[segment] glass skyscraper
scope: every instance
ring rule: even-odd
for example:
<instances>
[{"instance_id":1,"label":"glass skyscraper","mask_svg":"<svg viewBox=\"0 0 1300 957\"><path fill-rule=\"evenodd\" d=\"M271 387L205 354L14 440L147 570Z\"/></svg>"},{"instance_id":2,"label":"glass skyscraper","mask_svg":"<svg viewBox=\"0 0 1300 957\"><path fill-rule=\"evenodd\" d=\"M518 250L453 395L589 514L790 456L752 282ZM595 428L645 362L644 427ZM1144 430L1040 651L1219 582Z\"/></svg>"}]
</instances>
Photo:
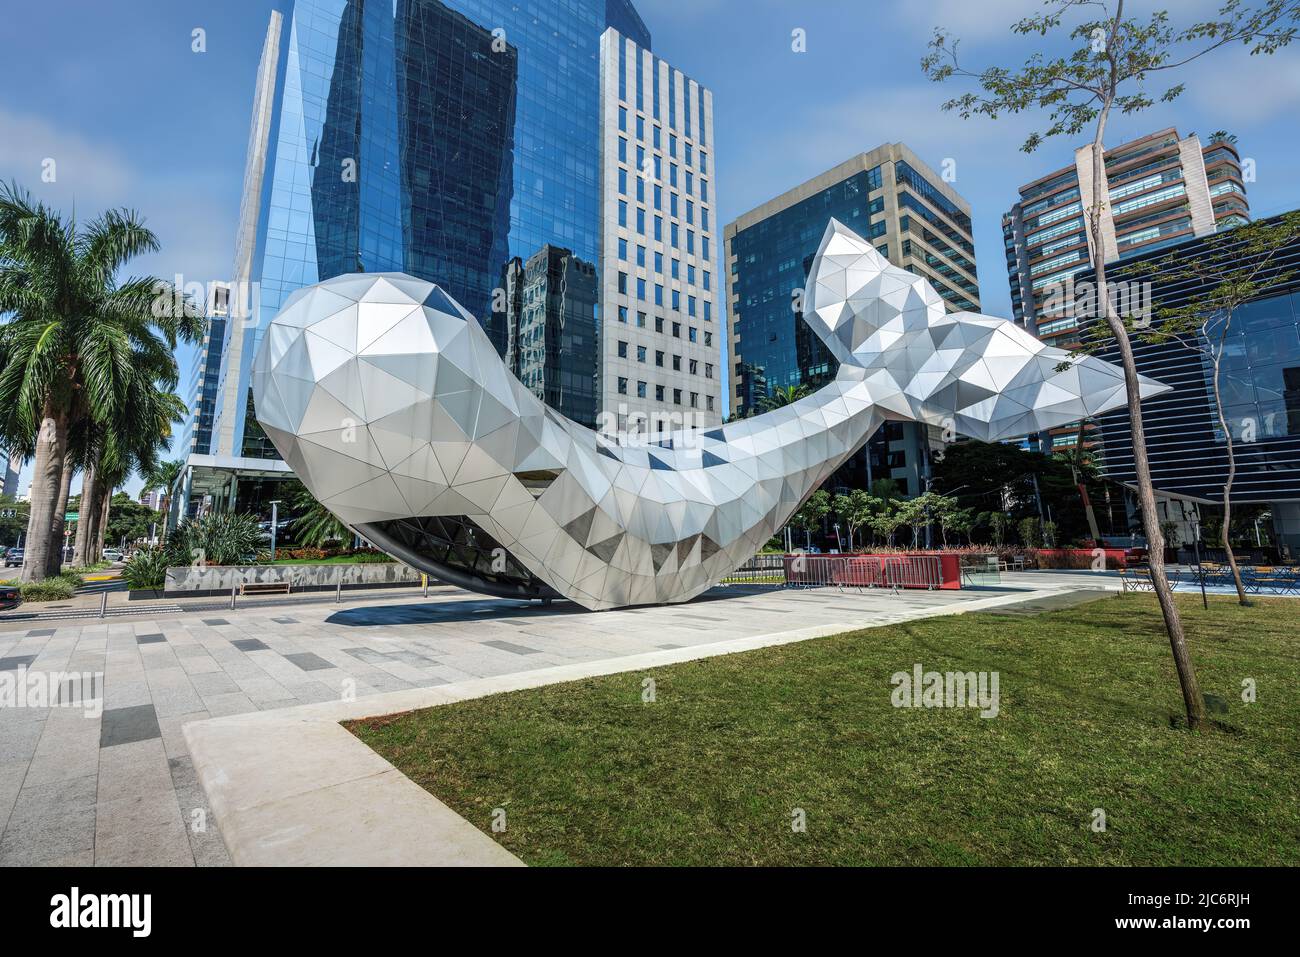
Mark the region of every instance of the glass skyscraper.
<instances>
[{"instance_id":1,"label":"glass skyscraper","mask_svg":"<svg viewBox=\"0 0 1300 957\"><path fill-rule=\"evenodd\" d=\"M252 322L229 322L214 436L214 454L239 459L274 459L276 454L251 415L249 376L262 330L293 290L347 272L401 271L438 283L479 318L503 354L507 343L506 317L494 294L511 259L527 261L546 246L562 247L587 263L599 262L600 36L611 25L649 47L649 33L629 0L295 0L274 16L259 75L241 232L254 238L246 269L254 289ZM592 343L599 317L590 316ZM591 418L584 407L575 418Z\"/></svg>"}]
</instances>

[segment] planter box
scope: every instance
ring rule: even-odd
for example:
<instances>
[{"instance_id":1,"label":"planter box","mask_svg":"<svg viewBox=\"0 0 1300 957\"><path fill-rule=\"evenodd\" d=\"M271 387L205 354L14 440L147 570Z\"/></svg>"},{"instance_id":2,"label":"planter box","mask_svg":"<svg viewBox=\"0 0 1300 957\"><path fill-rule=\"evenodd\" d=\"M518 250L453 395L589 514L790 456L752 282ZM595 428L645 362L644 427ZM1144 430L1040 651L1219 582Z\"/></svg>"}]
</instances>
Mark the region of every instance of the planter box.
<instances>
[{"instance_id":1,"label":"planter box","mask_svg":"<svg viewBox=\"0 0 1300 957\"><path fill-rule=\"evenodd\" d=\"M420 584L422 575L409 567L396 562L369 562L352 564L223 566L184 566L168 568L166 575L165 596L170 597L192 597L228 594L242 584L289 584L291 592L333 590L340 586L345 590L412 586Z\"/></svg>"}]
</instances>

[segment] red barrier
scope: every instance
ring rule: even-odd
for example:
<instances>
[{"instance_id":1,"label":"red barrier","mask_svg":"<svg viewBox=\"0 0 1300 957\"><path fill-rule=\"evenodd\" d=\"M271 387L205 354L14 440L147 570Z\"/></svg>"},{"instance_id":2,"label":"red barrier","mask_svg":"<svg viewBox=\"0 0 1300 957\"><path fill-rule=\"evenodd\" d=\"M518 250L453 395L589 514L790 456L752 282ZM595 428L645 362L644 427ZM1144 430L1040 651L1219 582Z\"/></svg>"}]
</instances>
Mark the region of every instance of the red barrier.
<instances>
[{"instance_id":1,"label":"red barrier","mask_svg":"<svg viewBox=\"0 0 1300 957\"><path fill-rule=\"evenodd\" d=\"M787 584L797 586L826 586L961 589L960 555L954 553L894 554L855 553L835 555L810 555L797 553L784 555L784 570Z\"/></svg>"}]
</instances>

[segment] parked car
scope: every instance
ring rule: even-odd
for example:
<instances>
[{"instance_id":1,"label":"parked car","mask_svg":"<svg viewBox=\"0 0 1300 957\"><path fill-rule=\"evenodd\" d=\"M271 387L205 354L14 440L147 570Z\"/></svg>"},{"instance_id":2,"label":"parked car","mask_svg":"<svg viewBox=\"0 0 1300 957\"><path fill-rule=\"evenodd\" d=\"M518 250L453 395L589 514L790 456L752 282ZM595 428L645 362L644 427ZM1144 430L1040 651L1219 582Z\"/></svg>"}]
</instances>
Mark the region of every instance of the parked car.
<instances>
[{"instance_id":1,"label":"parked car","mask_svg":"<svg viewBox=\"0 0 1300 957\"><path fill-rule=\"evenodd\" d=\"M0 610L7 610L15 608L22 604L23 599L19 587L11 585L0 586Z\"/></svg>"},{"instance_id":2,"label":"parked car","mask_svg":"<svg viewBox=\"0 0 1300 957\"><path fill-rule=\"evenodd\" d=\"M103 558L108 561L115 562L119 562L123 560L124 556L120 549L112 548L104 548L101 554Z\"/></svg>"},{"instance_id":3,"label":"parked car","mask_svg":"<svg viewBox=\"0 0 1300 957\"><path fill-rule=\"evenodd\" d=\"M24 560L24 549L19 547L10 547L5 551L4 558L4 565L6 568L13 567L22 567Z\"/></svg>"}]
</instances>

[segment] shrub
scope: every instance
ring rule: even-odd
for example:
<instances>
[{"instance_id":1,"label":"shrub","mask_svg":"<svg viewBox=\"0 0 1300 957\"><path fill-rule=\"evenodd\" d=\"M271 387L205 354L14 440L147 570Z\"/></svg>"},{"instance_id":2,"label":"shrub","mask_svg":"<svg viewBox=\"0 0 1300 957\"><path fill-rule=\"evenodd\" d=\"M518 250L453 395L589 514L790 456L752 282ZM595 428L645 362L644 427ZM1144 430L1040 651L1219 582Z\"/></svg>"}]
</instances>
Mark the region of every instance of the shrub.
<instances>
[{"instance_id":1,"label":"shrub","mask_svg":"<svg viewBox=\"0 0 1300 957\"><path fill-rule=\"evenodd\" d=\"M169 549L154 546L140 549L128 560L123 569L122 576L127 583L129 589L135 590L144 589L160 589L164 587L166 570L169 565Z\"/></svg>"},{"instance_id":2,"label":"shrub","mask_svg":"<svg viewBox=\"0 0 1300 957\"><path fill-rule=\"evenodd\" d=\"M74 586L64 578L53 577L36 582L31 582L21 585L21 593L24 601L35 602L66 600L73 596Z\"/></svg>"},{"instance_id":3,"label":"shrub","mask_svg":"<svg viewBox=\"0 0 1300 957\"><path fill-rule=\"evenodd\" d=\"M256 517L250 514L233 514L216 512L206 515L196 520L185 520L169 537L165 550L172 566L189 565L199 561L208 565L231 565L250 564L255 561L262 541L262 531Z\"/></svg>"},{"instance_id":4,"label":"shrub","mask_svg":"<svg viewBox=\"0 0 1300 957\"><path fill-rule=\"evenodd\" d=\"M57 574L50 577L60 579L66 581L72 586L74 590L84 584L84 580L80 574L72 569L64 569Z\"/></svg>"}]
</instances>

